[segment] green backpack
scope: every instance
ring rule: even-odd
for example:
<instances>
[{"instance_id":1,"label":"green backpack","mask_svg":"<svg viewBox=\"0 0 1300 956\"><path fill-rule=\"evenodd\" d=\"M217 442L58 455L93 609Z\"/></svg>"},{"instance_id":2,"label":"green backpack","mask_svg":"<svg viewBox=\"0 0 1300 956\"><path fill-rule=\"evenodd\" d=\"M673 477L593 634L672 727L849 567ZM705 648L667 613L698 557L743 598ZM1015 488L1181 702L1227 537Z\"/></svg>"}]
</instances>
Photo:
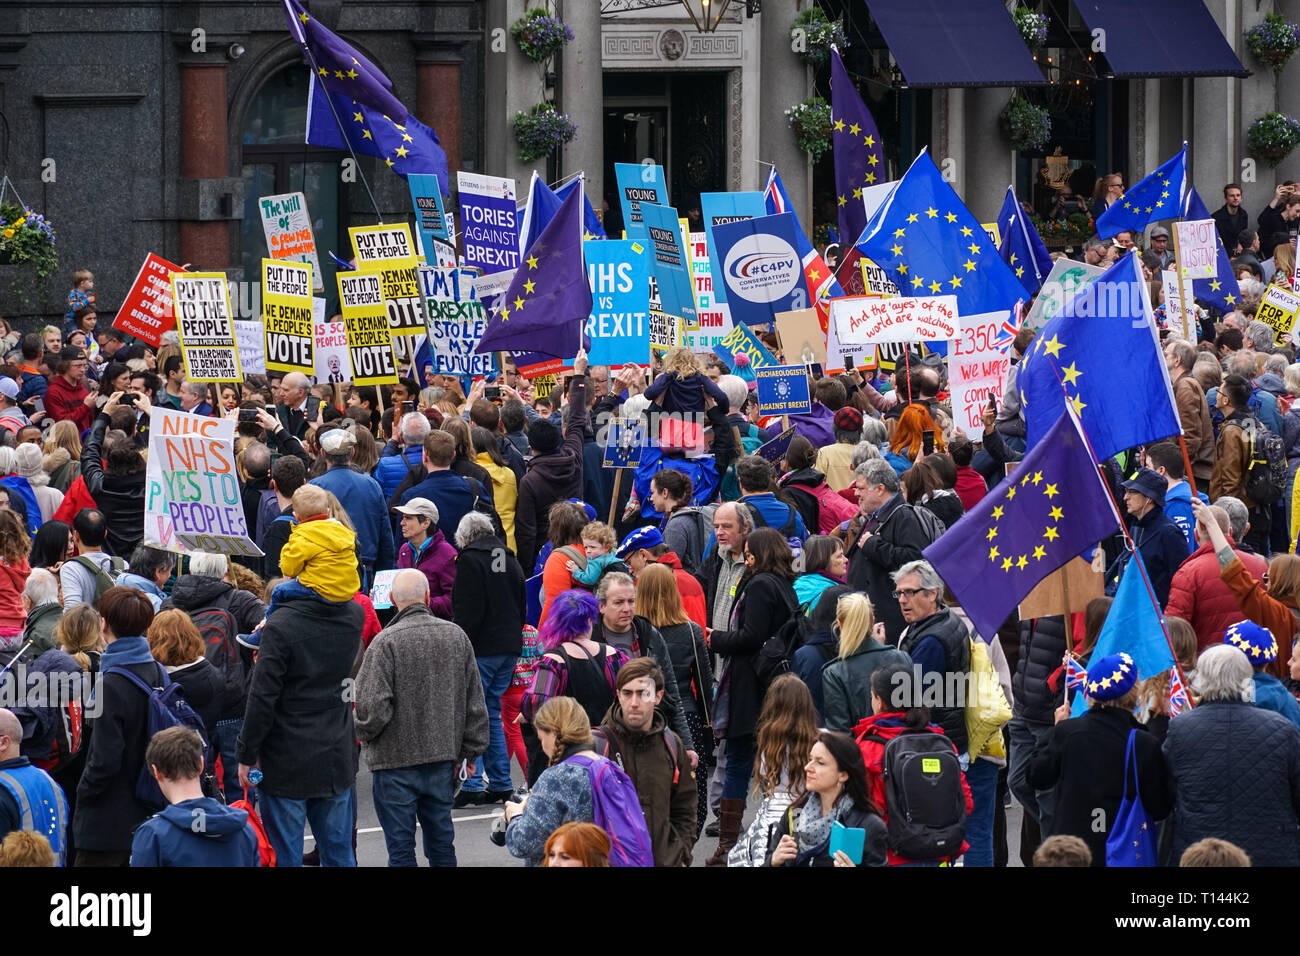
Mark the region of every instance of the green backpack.
<instances>
[{"instance_id":1,"label":"green backpack","mask_svg":"<svg viewBox=\"0 0 1300 956\"><path fill-rule=\"evenodd\" d=\"M114 556L110 559L111 574L98 564L85 555L78 555L71 560L80 565L94 575L95 587L93 598L90 602L91 606L97 609L102 595L116 584L116 578L126 570L127 564L122 558Z\"/></svg>"}]
</instances>

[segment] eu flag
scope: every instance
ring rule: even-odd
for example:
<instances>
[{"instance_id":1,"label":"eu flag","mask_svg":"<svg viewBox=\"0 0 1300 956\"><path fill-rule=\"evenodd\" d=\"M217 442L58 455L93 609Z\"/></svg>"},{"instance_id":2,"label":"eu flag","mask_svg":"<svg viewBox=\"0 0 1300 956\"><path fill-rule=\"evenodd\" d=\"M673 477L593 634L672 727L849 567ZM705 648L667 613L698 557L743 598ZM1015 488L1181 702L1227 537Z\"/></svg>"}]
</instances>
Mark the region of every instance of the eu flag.
<instances>
[{"instance_id":1,"label":"eu flag","mask_svg":"<svg viewBox=\"0 0 1300 956\"><path fill-rule=\"evenodd\" d=\"M1186 143L1181 151L1119 197L1096 221L1097 235L1102 238L1112 237L1125 230L1140 231L1152 222L1179 218L1183 205L1183 197L1187 181L1186 172Z\"/></svg>"},{"instance_id":2,"label":"eu flag","mask_svg":"<svg viewBox=\"0 0 1300 956\"><path fill-rule=\"evenodd\" d=\"M399 122L343 94L330 93L313 79L309 92L307 142L312 145L338 149L351 149L357 153L381 158L396 174L428 173L437 174L440 183L449 181L446 157L435 131L403 112L404 121Z\"/></svg>"},{"instance_id":3,"label":"eu flag","mask_svg":"<svg viewBox=\"0 0 1300 956\"><path fill-rule=\"evenodd\" d=\"M297 0L282 0L291 35L308 56L317 77L331 93L339 94L366 106L382 115L403 118L409 113L394 94L391 80L357 50L310 16Z\"/></svg>"},{"instance_id":4,"label":"eu flag","mask_svg":"<svg viewBox=\"0 0 1300 956\"><path fill-rule=\"evenodd\" d=\"M854 240L861 235L867 219L862 197L864 187L887 181L882 143L874 119L859 95L837 51L832 48L831 65L832 145L840 235Z\"/></svg>"},{"instance_id":5,"label":"eu flag","mask_svg":"<svg viewBox=\"0 0 1300 956\"><path fill-rule=\"evenodd\" d=\"M1051 256L1032 223L1028 219L1021 204L1014 193L1014 188L1009 186L997 220L1002 236L1000 255L1031 297L1041 288L1053 265Z\"/></svg>"},{"instance_id":6,"label":"eu flag","mask_svg":"<svg viewBox=\"0 0 1300 956\"><path fill-rule=\"evenodd\" d=\"M528 249L558 212L562 203L555 192L551 190L538 173L534 170L531 178L529 192L519 228L519 240L521 257L526 254Z\"/></svg>"},{"instance_id":7,"label":"eu flag","mask_svg":"<svg viewBox=\"0 0 1300 956\"><path fill-rule=\"evenodd\" d=\"M583 240L607 239L608 237L600 220L596 214L584 189L585 181L582 176L576 176L553 192L560 201L567 199L570 193L575 190L583 193Z\"/></svg>"},{"instance_id":8,"label":"eu flag","mask_svg":"<svg viewBox=\"0 0 1300 956\"><path fill-rule=\"evenodd\" d=\"M1075 417L1067 411L1060 413L1048 436L1018 464L1013 472L922 553L946 582L979 634L990 641L1012 610L1045 577L1118 528L1120 521Z\"/></svg>"},{"instance_id":9,"label":"eu flag","mask_svg":"<svg viewBox=\"0 0 1300 956\"><path fill-rule=\"evenodd\" d=\"M475 352L481 354L491 351L534 352L551 357L566 359L574 357L580 347L590 349L590 341L584 330L592 309L592 297L582 251L582 213L583 191L572 191L529 249L501 302L500 308L489 320Z\"/></svg>"},{"instance_id":10,"label":"eu flag","mask_svg":"<svg viewBox=\"0 0 1300 956\"><path fill-rule=\"evenodd\" d=\"M857 243L857 250L883 268L905 296L955 295L962 316L1009 310L1025 297L1025 290L1003 260L974 215L965 206L930 158L928 151L923 150L872 217Z\"/></svg>"},{"instance_id":11,"label":"eu flag","mask_svg":"<svg viewBox=\"0 0 1300 956\"><path fill-rule=\"evenodd\" d=\"M1193 298L1209 303L1224 312L1231 311L1240 298L1239 285L1229 257L1216 231L1218 249L1215 278L1196 279L1192 280ZM1182 216L1183 220L1206 220L1212 217L1194 187L1189 186Z\"/></svg>"}]
</instances>

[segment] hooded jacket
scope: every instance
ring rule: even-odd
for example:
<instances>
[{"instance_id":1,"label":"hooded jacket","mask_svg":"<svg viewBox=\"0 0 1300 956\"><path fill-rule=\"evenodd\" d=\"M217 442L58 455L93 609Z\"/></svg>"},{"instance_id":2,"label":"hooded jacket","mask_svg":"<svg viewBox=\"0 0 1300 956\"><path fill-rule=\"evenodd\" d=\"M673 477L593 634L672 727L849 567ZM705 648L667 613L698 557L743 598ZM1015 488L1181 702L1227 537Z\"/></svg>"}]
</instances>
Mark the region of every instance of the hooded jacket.
<instances>
[{"instance_id":1,"label":"hooded jacket","mask_svg":"<svg viewBox=\"0 0 1300 956\"><path fill-rule=\"evenodd\" d=\"M1167 490L1163 509L1164 513L1183 533L1187 541L1189 554L1197 549L1194 532L1196 522L1192 508L1191 488L1188 481L1184 480ZM1209 498L1202 492L1198 492L1198 496L1203 503L1209 504Z\"/></svg>"},{"instance_id":2,"label":"hooded jacket","mask_svg":"<svg viewBox=\"0 0 1300 956\"><path fill-rule=\"evenodd\" d=\"M667 715L669 724L682 740L686 749L695 750L694 742L685 720L685 711L681 703L681 697L672 655L662 634L643 616L635 615L632 622L633 644L627 651L629 657L649 656L656 661L665 673L665 694L659 708ZM602 617L597 617L594 623L591 636L591 640L617 647L605 631Z\"/></svg>"},{"instance_id":3,"label":"hooded jacket","mask_svg":"<svg viewBox=\"0 0 1300 956\"><path fill-rule=\"evenodd\" d=\"M987 492L987 485L982 475L977 471L967 466L958 466L955 491L965 511L970 511L984 496Z\"/></svg>"},{"instance_id":4,"label":"hooded jacket","mask_svg":"<svg viewBox=\"0 0 1300 956\"><path fill-rule=\"evenodd\" d=\"M169 806L141 824L135 833L131 848L131 867L255 867L259 865L258 838L245 810L230 807L213 798L204 797L186 800ZM195 828L200 819L203 826Z\"/></svg>"},{"instance_id":5,"label":"hooded jacket","mask_svg":"<svg viewBox=\"0 0 1300 956\"><path fill-rule=\"evenodd\" d=\"M1133 523L1130 529L1134 544L1139 551L1157 601L1162 606L1168 602L1173 574L1188 556L1185 534L1157 507L1153 506L1147 513ZM1119 578L1128 570L1131 553L1124 550L1108 570L1106 593L1112 596L1116 593Z\"/></svg>"},{"instance_id":6,"label":"hooded jacket","mask_svg":"<svg viewBox=\"0 0 1300 956\"><path fill-rule=\"evenodd\" d=\"M534 457L528 464L526 473L520 483L515 515L515 535L521 567L532 567L541 543L547 540L549 528L547 512L554 502L580 496L583 484L583 437L588 417L583 376L574 376L570 384L569 403L570 417L561 446L553 453Z\"/></svg>"},{"instance_id":7,"label":"hooded jacket","mask_svg":"<svg viewBox=\"0 0 1300 956\"><path fill-rule=\"evenodd\" d=\"M898 664L911 667L911 659L905 652L879 643L867 636L856 652L845 659L834 658L822 666L821 677L823 705L821 712L827 729L832 731L849 732L863 719L872 716L870 680L876 670L887 665Z\"/></svg>"},{"instance_id":8,"label":"hooded jacket","mask_svg":"<svg viewBox=\"0 0 1300 956\"><path fill-rule=\"evenodd\" d=\"M891 574L907 562L922 559L922 550L931 543L920 520L899 493L895 495L878 510L865 528L873 532L870 538L858 533L846 546L846 554L849 560L848 585L857 590L866 591L879 621L885 623L888 642L896 644L905 624L897 601L892 595L894 588Z\"/></svg>"},{"instance_id":9,"label":"hooded jacket","mask_svg":"<svg viewBox=\"0 0 1300 956\"><path fill-rule=\"evenodd\" d=\"M695 577L684 570L677 554L670 550L654 561L672 568L684 610L689 618L703 628L708 627L707 610L704 591L700 583Z\"/></svg>"},{"instance_id":10,"label":"hooded jacket","mask_svg":"<svg viewBox=\"0 0 1300 956\"><path fill-rule=\"evenodd\" d=\"M48 417L51 421L72 420L80 432L89 428L94 417L94 410L83 403L89 393L84 384L70 385L64 375L56 374L51 379L44 395L44 402Z\"/></svg>"},{"instance_id":11,"label":"hooded jacket","mask_svg":"<svg viewBox=\"0 0 1300 956\"><path fill-rule=\"evenodd\" d=\"M326 473L315 478L310 482L334 493L356 528L356 538L362 562L377 569L393 567L395 552L386 498L373 478L350 467L332 467Z\"/></svg>"},{"instance_id":12,"label":"hooded jacket","mask_svg":"<svg viewBox=\"0 0 1300 956\"><path fill-rule=\"evenodd\" d=\"M469 542L457 556L451 593L452 619L466 632L478 658L520 654L523 646L522 636L526 613L525 581L522 569L512 555L501 553L503 542L497 537L485 537Z\"/></svg>"},{"instance_id":13,"label":"hooded jacket","mask_svg":"<svg viewBox=\"0 0 1300 956\"><path fill-rule=\"evenodd\" d=\"M101 413L96 419L83 448L81 462L81 475L87 490L104 516L107 529L106 550L127 560L143 539L144 525L144 509L142 505L145 493L146 473L144 469L129 475L112 475L105 472L102 462L102 447L110 419Z\"/></svg>"},{"instance_id":14,"label":"hooded jacket","mask_svg":"<svg viewBox=\"0 0 1300 956\"><path fill-rule=\"evenodd\" d=\"M301 584L315 591L328 601L339 602L349 601L361 587L357 569L356 534L335 519L324 518L314 520L301 521L292 527L288 540L280 551L279 563L282 574L297 578Z\"/></svg>"}]
</instances>

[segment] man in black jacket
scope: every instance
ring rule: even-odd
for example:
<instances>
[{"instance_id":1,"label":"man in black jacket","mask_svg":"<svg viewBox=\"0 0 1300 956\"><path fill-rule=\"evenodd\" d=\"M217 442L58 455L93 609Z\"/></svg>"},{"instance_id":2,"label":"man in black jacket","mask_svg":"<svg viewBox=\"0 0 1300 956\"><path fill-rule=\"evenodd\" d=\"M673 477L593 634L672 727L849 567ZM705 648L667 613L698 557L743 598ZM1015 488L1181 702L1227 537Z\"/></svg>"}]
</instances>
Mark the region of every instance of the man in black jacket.
<instances>
[{"instance_id":1,"label":"man in black jacket","mask_svg":"<svg viewBox=\"0 0 1300 956\"><path fill-rule=\"evenodd\" d=\"M1224 205L1211 214L1222 242L1228 255L1232 256L1241 233L1249 228L1249 216L1241 206L1242 194L1241 186L1236 183L1229 183L1223 187Z\"/></svg>"},{"instance_id":2,"label":"man in black jacket","mask_svg":"<svg viewBox=\"0 0 1300 956\"><path fill-rule=\"evenodd\" d=\"M526 613L525 577L522 568L501 539L494 535L491 519L480 513L470 512L462 517L457 529L455 544L459 551L451 597L454 621L465 631L473 648L488 713L489 743L480 770L487 773L486 785L481 771L466 780L457 799L457 806L489 804L503 801L511 795L510 760L501 719L501 697L509 688L522 647L522 634Z\"/></svg>"},{"instance_id":3,"label":"man in black jacket","mask_svg":"<svg viewBox=\"0 0 1300 956\"><path fill-rule=\"evenodd\" d=\"M1028 781L1029 760L1037 747L1045 744L1053 729L1056 708L1064 702L1062 667L1067 641L1064 619L1059 615L1019 621L1019 648L1015 672L1012 677L1013 718L1007 725L1010 744L1008 755L1008 787L1027 815L1037 820L1041 833L1050 833L1056 796L1052 790L1036 790ZM1027 859L1037 846L1021 846L1021 859Z\"/></svg>"},{"instance_id":4,"label":"man in black jacket","mask_svg":"<svg viewBox=\"0 0 1300 956\"><path fill-rule=\"evenodd\" d=\"M142 504L144 498L146 478L146 463L133 441L123 433L115 431L107 436L112 414L119 408L118 401L122 394L118 393L110 398L94 421L82 451L81 472L87 489L107 520L107 542L110 553L126 559L143 540L144 510ZM147 396L139 395L134 400L135 407L147 417L151 408Z\"/></svg>"}]
</instances>

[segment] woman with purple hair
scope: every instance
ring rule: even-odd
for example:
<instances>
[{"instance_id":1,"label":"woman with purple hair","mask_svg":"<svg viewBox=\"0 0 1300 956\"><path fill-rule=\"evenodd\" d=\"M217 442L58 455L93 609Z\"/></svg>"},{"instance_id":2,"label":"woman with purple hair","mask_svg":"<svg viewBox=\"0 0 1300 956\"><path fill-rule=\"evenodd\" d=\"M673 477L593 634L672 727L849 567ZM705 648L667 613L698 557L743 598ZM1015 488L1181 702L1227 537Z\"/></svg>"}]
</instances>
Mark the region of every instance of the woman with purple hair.
<instances>
[{"instance_id":1,"label":"woman with purple hair","mask_svg":"<svg viewBox=\"0 0 1300 956\"><path fill-rule=\"evenodd\" d=\"M599 725L616 698L616 681L619 670L629 659L627 653L617 648L591 639L592 628L600 613L598 600L591 592L573 589L561 592L552 600L549 613L540 628L539 633L545 652L537 664L532 686L522 699L518 721L531 723L538 709L550 698L564 696L574 698L585 709L592 726ZM546 765L544 753L530 745L527 778L530 787Z\"/></svg>"}]
</instances>

